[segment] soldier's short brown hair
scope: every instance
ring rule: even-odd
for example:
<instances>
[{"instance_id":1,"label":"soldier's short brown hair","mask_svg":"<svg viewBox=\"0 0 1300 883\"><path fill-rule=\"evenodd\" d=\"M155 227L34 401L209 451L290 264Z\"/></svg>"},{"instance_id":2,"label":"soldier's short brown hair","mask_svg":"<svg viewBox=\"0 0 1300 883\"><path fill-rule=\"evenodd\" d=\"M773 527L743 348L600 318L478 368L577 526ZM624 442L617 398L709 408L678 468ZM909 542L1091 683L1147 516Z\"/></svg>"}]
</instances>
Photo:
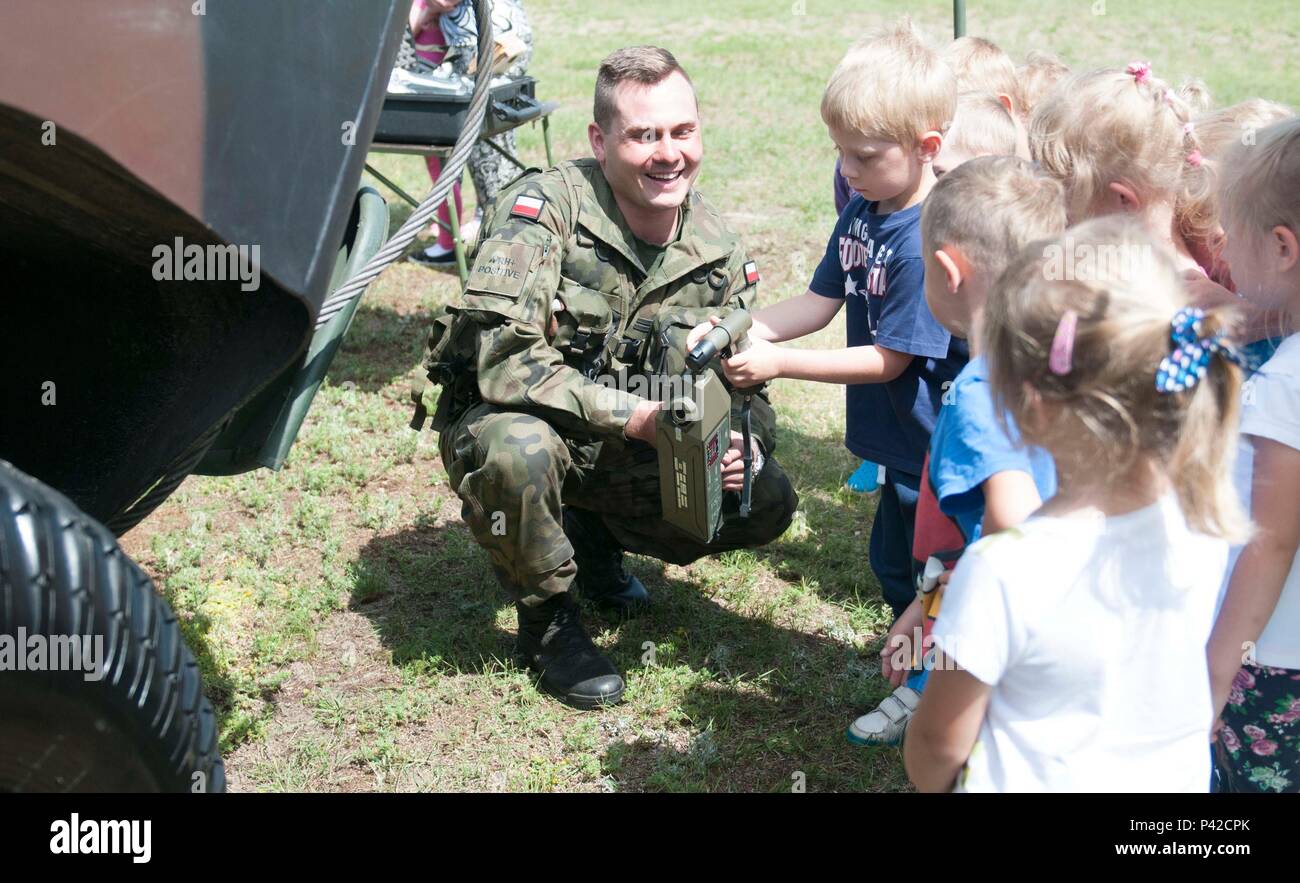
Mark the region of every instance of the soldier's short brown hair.
<instances>
[{"instance_id":1,"label":"soldier's short brown hair","mask_svg":"<svg viewBox=\"0 0 1300 883\"><path fill-rule=\"evenodd\" d=\"M689 76L670 51L655 46L633 46L617 50L605 58L599 67L596 84L593 113L595 121L602 131L608 132L616 113L615 89L621 82L632 82L645 86L652 86L661 82L673 73L678 71L694 88Z\"/></svg>"}]
</instances>

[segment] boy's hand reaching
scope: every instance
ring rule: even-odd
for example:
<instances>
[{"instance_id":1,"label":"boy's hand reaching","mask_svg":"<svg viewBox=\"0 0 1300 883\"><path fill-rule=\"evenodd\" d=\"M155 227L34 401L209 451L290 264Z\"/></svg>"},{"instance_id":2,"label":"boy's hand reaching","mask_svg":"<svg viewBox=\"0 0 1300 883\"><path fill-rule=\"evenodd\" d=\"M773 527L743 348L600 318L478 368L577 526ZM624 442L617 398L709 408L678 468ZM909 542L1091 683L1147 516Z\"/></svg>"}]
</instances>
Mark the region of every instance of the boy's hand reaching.
<instances>
[{"instance_id":1,"label":"boy's hand reaching","mask_svg":"<svg viewBox=\"0 0 1300 883\"><path fill-rule=\"evenodd\" d=\"M783 371L783 351L779 346L751 335L749 339L750 345L745 351L722 361L724 372L729 382L740 389L758 385L781 375Z\"/></svg>"}]
</instances>

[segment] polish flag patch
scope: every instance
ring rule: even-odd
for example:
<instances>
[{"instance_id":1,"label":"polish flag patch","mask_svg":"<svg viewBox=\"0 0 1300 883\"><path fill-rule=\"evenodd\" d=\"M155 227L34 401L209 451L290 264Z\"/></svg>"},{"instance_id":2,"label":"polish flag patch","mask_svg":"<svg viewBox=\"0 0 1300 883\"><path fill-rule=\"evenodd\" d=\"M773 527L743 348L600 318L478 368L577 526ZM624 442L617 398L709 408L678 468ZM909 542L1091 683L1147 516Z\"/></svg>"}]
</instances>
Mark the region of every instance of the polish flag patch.
<instances>
[{"instance_id":1,"label":"polish flag patch","mask_svg":"<svg viewBox=\"0 0 1300 883\"><path fill-rule=\"evenodd\" d=\"M545 199L522 195L517 197L509 214L535 221L539 218L545 204Z\"/></svg>"},{"instance_id":2,"label":"polish flag patch","mask_svg":"<svg viewBox=\"0 0 1300 883\"><path fill-rule=\"evenodd\" d=\"M754 284L760 281L760 275L755 261L750 261L745 264L743 268L747 284Z\"/></svg>"}]
</instances>

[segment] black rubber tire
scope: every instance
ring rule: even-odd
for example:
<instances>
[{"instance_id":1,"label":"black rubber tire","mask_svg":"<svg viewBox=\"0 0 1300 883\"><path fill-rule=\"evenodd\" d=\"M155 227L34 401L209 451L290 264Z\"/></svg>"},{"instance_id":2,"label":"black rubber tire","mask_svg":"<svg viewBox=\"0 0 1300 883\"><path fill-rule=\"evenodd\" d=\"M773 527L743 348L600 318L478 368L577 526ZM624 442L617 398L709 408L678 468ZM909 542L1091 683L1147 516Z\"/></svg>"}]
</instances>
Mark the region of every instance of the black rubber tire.
<instances>
[{"instance_id":1,"label":"black rubber tire","mask_svg":"<svg viewBox=\"0 0 1300 883\"><path fill-rule=\"evenodd\" d=\"M102 641L103 678L88 681L83 671L0 671L0 791L224 792L226 774L218 751L216 717L201 688L198 665L184 642L176 617L146 574L124 553L109 530L84 513L61 494L0 459L0 633L17 645L19 638L81 636Z\"/></svg>"}]
</instances>

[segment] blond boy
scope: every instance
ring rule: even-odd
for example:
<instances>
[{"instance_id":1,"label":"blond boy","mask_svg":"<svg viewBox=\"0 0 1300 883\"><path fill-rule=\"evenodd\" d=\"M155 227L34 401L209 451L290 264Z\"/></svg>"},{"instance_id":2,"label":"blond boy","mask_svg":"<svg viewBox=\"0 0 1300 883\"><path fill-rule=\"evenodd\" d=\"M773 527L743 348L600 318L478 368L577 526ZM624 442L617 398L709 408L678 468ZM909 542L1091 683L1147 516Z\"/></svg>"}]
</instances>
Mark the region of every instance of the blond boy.
<instances>
[{"instance_id":1,"label":"blond boy","mask_svg":"<svg viewBox=\"0 0 1300 883\"><path fill-rule=\"evenodd\" d=\"M874 35L851 49L833 73L822 98L821 113L841 157L841 171L855 192L838 221L807 292L754 313L751 348L723 363L728 379L741 387L780 377L848 385L846 446L858 457L886 467L871 538L870 561L884 595L897 614L913 600L910 551L921 466L942 398L943 384L954 379L966 360L966 349L933 318L925 304L919 208L935 182L932 165L956 106L956 87L951 71L907 22ZM820 331L846 306L848 347L831 350L786 348L775 345ZM708 328L704 324L692 332L694 340Z\"/></svg>"}]
</instances>

